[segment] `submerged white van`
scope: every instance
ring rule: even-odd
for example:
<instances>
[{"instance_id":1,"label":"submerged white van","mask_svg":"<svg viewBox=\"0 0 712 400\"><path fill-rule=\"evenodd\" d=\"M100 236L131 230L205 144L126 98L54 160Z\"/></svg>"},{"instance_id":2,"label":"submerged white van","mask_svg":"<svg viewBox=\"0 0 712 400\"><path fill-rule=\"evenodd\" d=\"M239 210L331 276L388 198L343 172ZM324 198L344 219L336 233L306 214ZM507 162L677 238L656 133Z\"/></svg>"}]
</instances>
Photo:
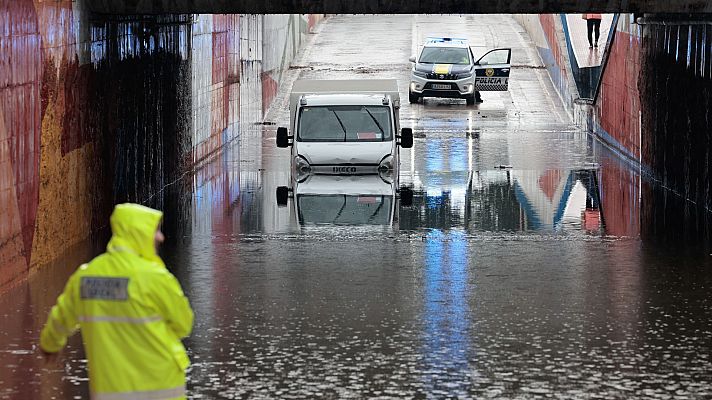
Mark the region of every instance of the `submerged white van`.
<instances>
[{"instance_id":1,"label":"submerged white van","mask_svg":"<svg viewBox=\"0 0 712 400\"><path fill-rule=\"evenodd\" d=\"M370 80L299 80L294 83L290 97L290 128L280 127L277 131L276 145L281 148L291 147L292 176L294 181L299 181L312 174L349 175L380 174L397 180L400 147L409 148L413 146L413 137L411 128L400 128L399 119L400 100L396 79L374 79Z\"/></svg>"}]
</instances>

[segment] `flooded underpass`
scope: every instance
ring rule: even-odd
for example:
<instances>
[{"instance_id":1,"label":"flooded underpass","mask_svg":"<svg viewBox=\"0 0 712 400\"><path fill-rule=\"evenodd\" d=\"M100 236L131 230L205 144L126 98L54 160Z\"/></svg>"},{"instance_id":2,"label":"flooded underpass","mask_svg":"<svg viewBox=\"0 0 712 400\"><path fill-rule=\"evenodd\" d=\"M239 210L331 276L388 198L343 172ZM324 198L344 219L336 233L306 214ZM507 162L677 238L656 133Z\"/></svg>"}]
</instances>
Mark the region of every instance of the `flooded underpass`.
<instances>
[{"instance_id":1,"label":"flooded underpass","mask_svg":"<svg viewBox=\"0 0 712 400\"><path fill-rule=\"evenodd\" d=\"M196 315L193 332L185 342L192 364L188 372L189 398L649 398L661 399L712 397L711 287L712 246L693 228L708 218L680 198L658 186L633 166L573 124L525 32L508 16L438 16L436 25L432 16L334 16L324 23L291 69L263 123L241 125L238 137L192 174L168 186L154 201L165 206L167 242L162 249L163 259L182 284ZM275 147L276 127L289 124L288 83L301 79L397 78L402 100L409 84L410 55L431 31L471 36L479 47L512 46L513 68L508 92L483 92L483 102L469 107L464 100L428 99L421 103L400 105L401 125L414 128L414 148L402 150L398 180L372 176L312 177L296 184L286 202L278 201L277 188L290 185L290 151ZM71 338L58 366L44 366L35 344L46 315L72 270L104 247L106 238L98 238L21 283L1 297L0 399L88 398L86 362L79 334ZM343 192L344 186L361 188L357 194ZM348 40L354 30L362 36L359 41Z\"/></svg>"}]
</instances>

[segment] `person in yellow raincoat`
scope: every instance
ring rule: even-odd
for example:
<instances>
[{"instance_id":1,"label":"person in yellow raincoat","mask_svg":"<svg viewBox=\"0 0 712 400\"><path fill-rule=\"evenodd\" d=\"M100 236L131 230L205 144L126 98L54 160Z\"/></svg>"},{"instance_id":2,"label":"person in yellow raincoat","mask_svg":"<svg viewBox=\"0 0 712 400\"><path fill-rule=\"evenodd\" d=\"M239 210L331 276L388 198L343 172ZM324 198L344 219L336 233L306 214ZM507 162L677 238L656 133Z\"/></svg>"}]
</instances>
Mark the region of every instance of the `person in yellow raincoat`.
<instances>
[{"instance_id":1,"label":"person in yellow raincoat","mask_svg":"<svg viewBox=\"0 0 712 400\"><path fill-rule=\"evenodd\" d=\"M81 328L85 351L88 359L89 383L92 400L185 399L185 370L190 363L181 339L191 332L193 321L193 312L177 280L167 269L155 250L164 238L159 228L163 213L137 204L120 204L115 207L110 220L113 235L105 252L79 268L69 279L55 306L51 310L40 336L40 348L50 359L65 346L68 336Z\"/></svg>"}]
</instances>

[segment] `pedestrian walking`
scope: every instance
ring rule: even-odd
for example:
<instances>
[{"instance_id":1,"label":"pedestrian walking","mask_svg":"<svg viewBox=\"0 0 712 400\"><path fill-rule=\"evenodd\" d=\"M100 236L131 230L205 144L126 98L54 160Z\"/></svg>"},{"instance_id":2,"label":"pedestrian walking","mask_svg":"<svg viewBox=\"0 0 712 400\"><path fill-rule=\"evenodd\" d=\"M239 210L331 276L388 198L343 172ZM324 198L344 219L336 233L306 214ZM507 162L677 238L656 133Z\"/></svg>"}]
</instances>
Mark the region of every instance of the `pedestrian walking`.
<instances>
[{"instance_id":1,"label":"pedestrian walking","mask_svg":"<svg viewBox=\"0 0 712 400\"><path fill-rule=\"evenodd\" d=\"M80 328L88 363L90 392L93 400L185 399L185 370L190 363L181 339L192 331L193 312L176 278L170 273L156 251L164 238L160 228L163 213L137 204L120 204L115 207L110 219L112 237L104 253L78 268L69 279L55 306L51 310L40 336L40 347L47 360L52 360L65 345L68 337Z\"/></svg>"},{"instance_id":2,"label":"pedestrian walking","mask_svg":"<svg viewBox=\"0 0 712 400\"><path fill-rule=\"evenodd\" d=\"M602 14L592 13L584 14L581 17L587 21L587 35L589 44L589 48L598 47L598 42L600 35L600 27L602 18ZM595 33L595 38L593 37Z\"/></svg>"}]
</instances>

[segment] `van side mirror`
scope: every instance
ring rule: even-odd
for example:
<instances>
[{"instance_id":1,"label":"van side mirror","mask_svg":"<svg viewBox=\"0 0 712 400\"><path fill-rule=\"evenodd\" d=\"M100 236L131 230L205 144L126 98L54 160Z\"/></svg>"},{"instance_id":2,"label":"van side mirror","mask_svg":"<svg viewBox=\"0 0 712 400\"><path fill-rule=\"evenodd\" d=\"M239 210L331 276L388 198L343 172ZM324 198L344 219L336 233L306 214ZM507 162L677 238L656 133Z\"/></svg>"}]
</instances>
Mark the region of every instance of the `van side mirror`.
<instances>
[{"instance_id":1,"label":"van side mirror","mask_svg":"<svg viewBox=\"0 0 712 400\"><path fill-rule=\"evenodd\" d=\"M409 60L411 63L415 63L416 61L416 60L415 56L411 56L410 58L409 56Z\"/></svg>"},{"instance_id":2,"label":"van side mirror","mask_svg":"<svg viewBox=\"0 0 712 400\"><path fill-rule=\"evenodd\" d=\"M277 147L281 148L285 148L290 146L291 144L289 141L292 137L288 135L288 129L285 127L279 127L277 130L276 143Z\"/></svg>"},{"instance_id":3,"label":"van side mirror","mask_svg":"<svg viewBox=\"0 0 712 400\"><path fill-rule=\"evenodd\" d=\"M413 133L411 128L402 128L401 130L400 141L399 145L400 144L402 148L411 148L413 145Z\"/></svg>"}]
</instances>

